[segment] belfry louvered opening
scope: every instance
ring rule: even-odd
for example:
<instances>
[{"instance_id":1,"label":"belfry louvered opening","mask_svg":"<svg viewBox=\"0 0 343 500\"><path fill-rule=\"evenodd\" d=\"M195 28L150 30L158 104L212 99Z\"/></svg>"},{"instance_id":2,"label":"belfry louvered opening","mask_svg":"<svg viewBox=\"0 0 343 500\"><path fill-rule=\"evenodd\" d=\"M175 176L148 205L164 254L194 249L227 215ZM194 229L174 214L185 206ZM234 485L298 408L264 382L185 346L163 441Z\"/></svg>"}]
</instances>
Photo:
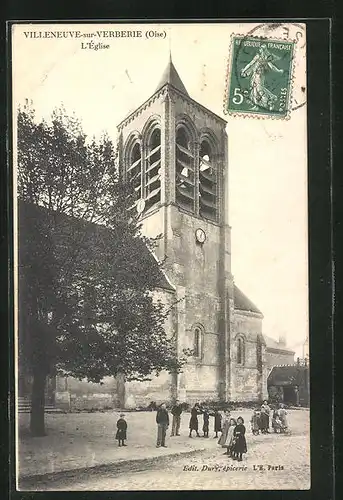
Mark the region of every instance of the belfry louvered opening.
<instances>
[{"instance_id":1,"label":"belfry louvered opening","mask_svg":"<svg viewBox=\"0 0 343 500\"><path fill-rule=\"evenodd\" d=\"M155 128L151 134L147 147L145 167L145 209L147 210L153 206L160 202L161 196L161 132L159 128Z\"/></svg>"},{"instance_id":2,"label":"belfry louvered opening","mask_svg":"<svg viewBox=\"0 0 343 500\"><path fill-rule=\"evenodd\" d=\"M199 154L199 212L202 217L216 221L217 219L217 175L216 166L214 163L213 152L210 145L207 141L202 141Z\"/></svg>"},{"instance_id":3,"label":"belfry louvered opening","mask_svg":"<svg viewBox=\"0 0 343 500\"><path fill-rule=\"evenodd\" d=\"M142 164L141 145L137 140L133 145L129 154L129 159L126 173L127 175L127 181L130 186L131 190L133 194L133 205L139 199L141 198L141 184Z\"/></svg>"},{"instance_id":4,"label":"belfry louvered opening","mask_svg":"<svg viewBox=\"0 0 343 500\"><path fill-rule=\"evenodd\" d=\"M194 212L195 190L194 165L194 154L190 146L190 142L188 134L185 128L181 127L177 130L176 137L176 180L176 201L179 206L189 211Z\"/></svg>"}]
</instances>

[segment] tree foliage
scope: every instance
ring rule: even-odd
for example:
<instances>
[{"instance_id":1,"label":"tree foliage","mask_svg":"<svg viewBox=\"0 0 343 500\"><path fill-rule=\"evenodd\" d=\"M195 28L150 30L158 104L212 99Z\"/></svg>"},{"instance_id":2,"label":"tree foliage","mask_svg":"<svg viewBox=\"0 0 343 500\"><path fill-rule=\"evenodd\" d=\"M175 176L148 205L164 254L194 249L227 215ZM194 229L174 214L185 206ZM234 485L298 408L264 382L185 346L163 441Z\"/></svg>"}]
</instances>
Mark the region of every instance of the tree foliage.
<instances>
[{"instance_id":1,"label":"tree foliage","mask_svg":"<svg viewBox=\"0 0 343 500\"><path fill-rule=\"evenodd\" d=\"M18 146L19 252L19 286L20 316L19 331L20 361L34 374L38 371L44 377L57 367L68 374L99 383L104 376L122 374L128 379L143 379L164 369L173 372L180 370L185 359L177 359L173 340L167 337L164 326L168 312L163 304L155 300L153 292L159 286L161 279L161 267L150 253L156 242L142 236L140 227L127 209L132 202L130 188L122 183L118 174L116 151L109 137L105 134L98 140L89 140L84 133L80 122L74 117L69 117L63 108L54 111L49 122L36 122L34 110L27 106L18 110Z\"/></svg>"}]
</instances>

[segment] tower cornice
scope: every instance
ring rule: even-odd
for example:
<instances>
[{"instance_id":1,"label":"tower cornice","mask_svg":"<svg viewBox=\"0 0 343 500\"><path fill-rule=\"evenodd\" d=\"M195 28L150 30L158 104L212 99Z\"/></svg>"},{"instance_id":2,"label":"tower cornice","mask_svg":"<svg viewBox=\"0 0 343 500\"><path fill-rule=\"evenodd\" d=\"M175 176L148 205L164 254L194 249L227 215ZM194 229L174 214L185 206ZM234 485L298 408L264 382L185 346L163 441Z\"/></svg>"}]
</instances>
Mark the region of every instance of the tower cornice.
<instances>
[{"instance_id":1,"label":"tower cornice","mask_svg":"<svg viewBox=\"0 0 343 500\"><path fill-rule=\"evenodd\" d=\"M183 101L188 103L199 109L208 116L213 118L224 126L227 124L227 121L187 95L175 88L171 84L167 83L157 91L151 96L135 110L122 120L117 126L117 130L119 131L137 117L153 103L162 96L168 95L168 93L176 95L182 99Z\"/></svg>"}]
</instances>

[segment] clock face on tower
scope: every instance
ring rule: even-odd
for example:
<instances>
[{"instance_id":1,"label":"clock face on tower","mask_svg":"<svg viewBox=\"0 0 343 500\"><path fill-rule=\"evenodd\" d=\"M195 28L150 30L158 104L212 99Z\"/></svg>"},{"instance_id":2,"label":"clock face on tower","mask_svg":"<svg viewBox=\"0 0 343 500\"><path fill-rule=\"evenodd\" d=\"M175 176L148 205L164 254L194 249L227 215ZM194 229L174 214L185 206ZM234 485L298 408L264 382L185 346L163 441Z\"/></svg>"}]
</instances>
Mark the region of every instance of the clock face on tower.
<instances>
[{"instance_id":1,"label":"clock face on tower","mask_svg":"<svg viewBox=\"0 0 343 500\"><path fill-rule=\"evenodd\" d=\"M196 241L202 244L204 243L206 239L206 235L204 231L200 228L198 228L195 233L196 239Z\"/></svg>"}]
</instances>

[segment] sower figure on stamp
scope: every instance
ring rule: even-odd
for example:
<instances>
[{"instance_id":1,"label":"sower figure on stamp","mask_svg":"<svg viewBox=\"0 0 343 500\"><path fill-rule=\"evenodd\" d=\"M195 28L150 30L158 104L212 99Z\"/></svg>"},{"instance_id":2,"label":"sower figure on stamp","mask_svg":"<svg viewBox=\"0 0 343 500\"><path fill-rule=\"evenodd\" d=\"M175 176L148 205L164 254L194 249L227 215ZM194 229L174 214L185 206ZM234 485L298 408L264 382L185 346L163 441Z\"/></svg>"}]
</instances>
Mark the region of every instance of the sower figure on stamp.
<instances>
[{"instance_id":1,"label":"sower figure on stamp","mask_svg":"<svg viewBox=\"0 0 343 500\"><path fill-rule=\"evenodd\" d=\"M124 418L124 414L120 414L120 417L117 422L117 429L116 438L118 441L118 446L127 446L124 441L127 439L127 423Z\"/></svg>"},{"instance_id":2,"label":"sower figure on stamp","mask_svg":"<svg viewBox=\"0 0 343 500\"><path fill-rule=\"evenodd\" d=\"M173 416L172 421L172 425L171 436L180 436L180 432L179 434L181 420L182 406L178 400L176 400L174 405L171 410L171 412Z\"/></svg>"},{"instance_id":3,"label":"sower figure on stamp","mask_svg":"<svg viewBox=\"0 0 343 500\"><path fill-rule=\"evenodd\" d=\"M283 69L277 68L274 63L275 61L280 59L280 57L270 52L267 48L267 44L262 44L254 58L241 70L241 77L250 77L250 87L249 98L253 105L253 110L262 107L269 110L273 110L277 102L277 96L270 91L265 85L265 75L271 71L278 73L283 73Z\"/></svg>"},{"instance_id":4,"label":"sower figure on stamp","mask_svg":"<svg viewBox=\"0 0 343 500\"><path fill-rule=\"evenodd\" d=\"M167 430L169 426L169 415L165 404L163 403L158 410L156 415L157 431L157 442L156 447L166 447L165 441L166 433Z\"/></svg>"}]
</instances>

